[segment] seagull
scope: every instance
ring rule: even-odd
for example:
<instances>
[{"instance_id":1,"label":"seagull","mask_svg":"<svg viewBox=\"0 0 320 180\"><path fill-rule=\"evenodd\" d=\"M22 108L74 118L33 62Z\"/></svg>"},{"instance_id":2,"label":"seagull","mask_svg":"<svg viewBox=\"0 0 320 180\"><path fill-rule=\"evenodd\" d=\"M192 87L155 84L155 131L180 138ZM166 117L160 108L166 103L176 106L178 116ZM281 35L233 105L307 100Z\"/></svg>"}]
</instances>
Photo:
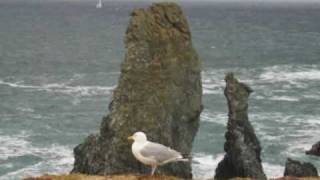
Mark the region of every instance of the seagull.
<instances>
[{"instance_id":1,"label":"seagull","mask_svg":"<svg viewBox=\"0 0 320 180\"><path fill-rule=\"evenodd\" d=\"M131 148L132 148L132 152L135 158L145 165L148 165L152 167L151 175L154 175L155 171L156 171L157 167L171 162L183 161L186 162L190 160L183 158L183 157L180 152L177 152L177 151L158 143L152 142L147 140L146 134L143 132L137 132L127 138L129 139L127 140L132 140L134 141Z\"/></svg>"}]
</instances>

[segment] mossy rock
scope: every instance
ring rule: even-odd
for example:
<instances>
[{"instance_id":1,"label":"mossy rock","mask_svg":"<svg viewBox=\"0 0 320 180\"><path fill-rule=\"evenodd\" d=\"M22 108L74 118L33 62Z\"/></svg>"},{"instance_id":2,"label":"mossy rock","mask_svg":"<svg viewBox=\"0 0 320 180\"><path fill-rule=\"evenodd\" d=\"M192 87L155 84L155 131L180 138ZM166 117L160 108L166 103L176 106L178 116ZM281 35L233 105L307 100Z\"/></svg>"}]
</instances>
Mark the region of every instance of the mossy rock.
<instances>
[{"instance_id":1,"label":"mossy rock","mask_svg":"<svg viewBox=\"0 0 320 180\"><path fill-rule=\"evenodd\" d=\"M150 168L138 162L132 155L130 142L127 141L127 137L137 131L144 131L150 140L166 145L184 154L190 154L193 140L199 127L199 118L202 108L201 62L192 45L191 36L187 21L180 7L174 3L156 3L146 9L135 9L131 14L131 18L126 32L125 45L127 50L124 61L121 66L121 72L117 87L113 92L112 102L109 106L109 112L102 121L99 134L90 137L74 149L75 161L73 172L89 174L125 174L129 173L150 174ZM160 175L170 175L185 178L192 178L191 162L166 164L155 171Z\"/></svg>"}]
</instances>

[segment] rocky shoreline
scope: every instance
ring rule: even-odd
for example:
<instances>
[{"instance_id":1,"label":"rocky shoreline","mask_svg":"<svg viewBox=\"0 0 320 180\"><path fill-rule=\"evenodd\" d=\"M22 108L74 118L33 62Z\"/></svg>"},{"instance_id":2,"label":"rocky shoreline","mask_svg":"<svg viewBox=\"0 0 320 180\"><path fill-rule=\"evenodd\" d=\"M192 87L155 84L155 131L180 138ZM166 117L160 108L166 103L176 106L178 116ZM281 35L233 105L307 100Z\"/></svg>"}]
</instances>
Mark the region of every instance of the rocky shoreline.
<instances>
[{"instance_id":1,"label":"rocky shoreline","mask_svg":"<svg viewBox=\"0 0 320 180\"><path fill-rule=\"evenodd\" d=\"M124 61L121 66L121 72L117 87L113 93L112 100L109 106L109 113L103 118L100 129L100 133L91 135L74 149L75 161L72 173L80 173L96 175L133 174L149 174L149 168L137 161L132 155L130 145L126 137L137 131L143 131L154 141L169 146L188 156L191 152L193 140L198 130L200 120L199 116L202 110L201 61L192 45L191 35L187 21L180 7L174 3L156 3L145 9L134 9L131 14L131 18L125 36L125 42L126 52ZM236 79L232 72L225 75L226 88L224 92L228 105L228 117L227 130L225 134L226 141L224 147L226 153L223 160L219 163L215 175L214 179L230 179L238 177L257 179L267 179L261 163L261 154L262 148L248 117L248 97L253 91L250 87ZM287 159L284 176L306 177L311 176L318 177L317 169L311 163L301 163L295 160ZM191 162L186 163L173 163L160 167L158 171L158 175L172 176L184 179L192 179ZM316 144L307 154L316 154L319 148Z\"/></svg>"},{"instance_id":2,"label":"rocky shoreline","mask_svg":"<svg viewBox=\"0 0 320 180\"><path fill-rule=\"evenodd\" d=\"M88 175L80 174L72 174L68 175L46 175L39 177L29 177L22 180L184 180L181 178L179 178L171 176L154 176L134 175L123 175L103 176ZM286 176L288 177L284 177L272 179L269 180L320 180L320 178L312 177L306 177L302 178L292 177ZM229 180L254 180L256 179L246 178L241 178L235 177L237 178L232 178ZM203 179L192 179L195 180L205 180ZM215 180L213 179L208 179L211 180Z\"/></svg>"},{"instance_id":3,"label":"rocky shoreline","mask_svg":"<svg viewBox=\"0 0 320 180\"><path fill-rule=\"evenodd\" d=\"M201 72L201 61L192 45L191 35L187 21L180 7L174 3L156 3L147 9L136 9L132 11L129 25L126 32L125 45L127 50L124 61L121 66L121 72L117 88L114 90L112 100L109 106L109 113L103 118L100 129L100 133L90 135L74 149L75 161L72 173L93 174L89 175L75 174L56 176L44 176L37 178L26 178L26 180L75 179L89 180L94 179L130 180L143 179L162 179L167 180L192 179L191 162L170 164L161 167L158 174L163 176L124 175L128 174L147 174L149 169L137 161L132 155L130 145L125 137L137 131L145 131L152 140L170 146L186 155L190 155L194 138L198 130L200 120L199 116L203 108L202 101ZM248 118L248 99L253 90L247 85L239 81L231 72L225 75L226 87L224 92L228 105L228 117L227 130L225 134L226 141L224 147L226 154L217 167L214 179L267 179L261 164L261 155L262 147ZM320 179L316 168L311 163L302 163L288 158L285 169L284 176L278 179L288 180L299 179ZM320 141L305 153L319 157Z\"/></svg>"}]
</instances>

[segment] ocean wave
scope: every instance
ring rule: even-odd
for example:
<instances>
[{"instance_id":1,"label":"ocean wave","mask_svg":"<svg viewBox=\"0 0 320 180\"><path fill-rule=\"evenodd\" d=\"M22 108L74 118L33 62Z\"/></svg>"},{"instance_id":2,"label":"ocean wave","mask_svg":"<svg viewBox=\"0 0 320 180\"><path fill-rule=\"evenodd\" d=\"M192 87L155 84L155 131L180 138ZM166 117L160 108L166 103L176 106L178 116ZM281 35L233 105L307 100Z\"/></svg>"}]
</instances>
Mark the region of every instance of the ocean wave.
<instances>
[{"instance_id":1,"label":"ocean wave","mask_svg":"<svg viewBox=\"0 0 320 180\"><path fill-rule=\"evenodd\" d=\"M203 88L203 94L207 95L212 94L223 94L223 90L221 90L221 88L214 89L208 88L204 85Z\"/></svg>"},{"instance_id":2,"label":"ocean wave","mask_svg":"<svg viewBox=\"0 0 320 180\"><path fill-rule=\"evenodd\" d=\"M283 176L284 168L285 170L284 166L283 166L276 164L272 164L267 162L263 162L262 165L265 173L268 178L272 178L281 177Z\"/></svg>"},{"instance_id":3,"label":"ocean wave","mask_svg":"<svg viewBox=\"0 0 320 180\"><path fill-rule=\"evenodd\" d=\"M36 91L44 91L48 92L59 93L76 96L88 96L101 95L105 95L110 94L110 92L116 87L114 86L71 86L64 83L55 83L40 85L31 85L25 84L22 82L9 82L1 80L0 79L0 84L9 86L15 88L19 88L27 90Z\"/></svg>"},{"instance_id":4,"label":"ocean wave","mask_svg":"<svg viewBox=\"0 0 320 180\"><path fill-rule=\"evenodd\" d=\"M221 124L221 125L225 126L228 119L227 112L226 113L212 112L207 111L209 110L205 110L201 113L200 117L201 121L217 123L217 124Z\"/></svg>"},{"instance_id":5,"label":"ocean wave","mask_svg":"<svg viewBox=\"0 0 320 180\"><path fill-rule=\"evenodd\" d=\"M273 149L272 152L276 152L277 154L281 154L281 157L291 157L298 158L304 156L305 151L311 148L312 144L318 141L320 136L320 120L317 115L297 114L293 113L289 114L288 113L272 112L262 112L258 113L252 113L249 115L252 123L260 140L264 143L265 148L273 146L277 144L282 146L282 148Z\"/></svg>"},{"instance_id":6,"label":"ocean wave","mask_svg":"<svg viewBox=\"0 0 320 180\"><path fill-rule=\"evenodd\" d=\"M11 171L1 176L0 175L0 179L19 179L30 176L35 176L40 175L46 173L54 174L63 173L70 171L74 160L73 156L72 149L68 147L55 144L45 147L39 147L34 145L29 141L27 140L28 134L23 134L11 136L5 135L0 134L0 141L1 145L0 147L1 161L7 161L13 158L17 158L25 156L34 156L39 158L40 160L34 164L25 165L23 168L17 170Z\"/></svg>"},{"instance_id":7,"label":"ocean wave","mask_svg":"<svg viewBox=\"0 0 320 180\"><path fill-rule=\"evenodd\" d=\"M224 153L222 153L215 155L209 155L201 153L196 153L195 155L194 153L192 168L193 166L193 173L196 179L205 179L214 177L215 173L215 170L219 162L223 159L224 155Z\"/></svg>"},{"instance_id":8,"label":"ocean wave","mask_svg":"<svg viewBox=\"0 0 320 180\"><path fill-rule=\"evenodd\" d=\"M305 89L301 89L299 92L299 94L294 90L290 89L286 90L279 90L263 89L260 91L254 91L257 93L254 93L251 97L251 99L259 100L276 101L291 102L308 101L315 101L320 100L320 94L316 92L313 92L316 90L311 90L306 87Z\"/></svg>"},{"instance_id":9,"label":"ocean wave","mask_svg":"<svg viewBox=\"0 0 320 180\"><path fill-rule=\"evenodd\" d=\"M20 107L20 106L15 109L22 112L26 112L33 113L34 111L34 109L33 108L25 107Z\"/></svg>"},{"instance_id":10,"label":"ocean wave","mask_svg":"<svg viewBox=\"0 0 320 180\"><path fill-rule=\"evenodd\" d=\"M267 67L262 70L264 71L260 74L259 78L264 81L281 82L285 81L294 84L298 82L296 81L315 80L320 80L320 68L315 65L303 65L299 66L291 65L277 65L275 66Z\"/></svg>"},{"instance_id":11,"label":"ocean wave","mask_svg":"<svg viewBox=\"0 0 320 180\"><path fill-rule=\"evenodd\" d=\"M301 99L295 97L289 96L273 96L269 98L269 100L278 101L286 101L293 102L297 102Z\"/></svg>"},{"instance_id":12,"label":"ocean wave","mask_svg":"<svg viewBox=\"0 0 320 180\"><path fill-rule=\"evenodd\" d=\"M308 90L310 86L314 84L308 81L320 81L320 65L313 65L303 64L301 65L278 65L265 67L245 68L235 68L205 69L202 73L202 80L203 90L204 94L219 94L223 95L223 89L225 88L224 75L228 72L234 72L234 74L239 81L249 85L253 89L255 94L253 98L260 99L278 100L285 101L300 101L304 96L314 92L309 92ZM295 92L297 88L303 91L301 97L291 97L286 94ZM315 96L318 98L320 98L316 93Z\"/></svg>"},{"instance_id":13,"label":"ocean wave","mask_svg":"<svg viewBox=\"0 0 320 180\"><path fill-rule=\"evenodd\" d=\"M320 93L318 92L314 94L307 94L303 95L304 98L309 99L316 100L320 100Z\"/></svg>"},{"instance_id":14,"label":"ocean wave","mask_svg":"<svg viewBox=\"0 0 320 180\"><path fill-rule=\"evenodd\" d=\"M224 157L225 153L220 153L216 155L210 155L202 153L197 153L194 155L192 167L193 167L193 173L195 178L201 180L199 179L204 180L209 178L213 178L215 174L215 169L217 168L218 164ZM267 162L263 162L262 165L265 173L268 178L281 177L283 174L284 170L284 166L283 166L276 164L272 164Z\"/></svg>"},{"instance_id":15,"label":"ocean wave","mask_svg":"<svg viewBox=\"0 0 320 180\"><path fill-rule=\"evenodd\" d=\"M26 135L22 134L14 136L0 135L0 144L1 144L0 148L0 152L1 156L0 155L0 160L6 160L10 157L14 157L21 156L25 154L26 154L25 149L29 144L29 142L25 141L24 138L27 137Z\"/></svg>"},{"instance_id":16,"label":"ocean wave","mask_svg":"<svg viewBox=\"0 0 320 180\"><path fill-rule=\"evenodd\" d=\"M211 71L204 71L202 74L202 80L203 94L223 94L223 90L225 85L223 78L222 76L221 78L221 74L217 74L221 71L216 72L213 70L209 70Z\"/></svg>"},{"instance_id":17,"label":"ocean wave","mask_svg":"<svg viewBox=\"0 0 320 180\"><path fill-rule=\"evenodd\" d=\"M303 126L307 126L314 127L320 126L320 119L316 115L298 114L293 113L271 112L260 112L254 113L256 112L251 112L249 115L249 119L251 119L251 123L255 124L256 125L261 125L264 129L269 130L269 128L274 128L275 125L278 129L279 128L283 126L289 128L296 128L298 131L301 127L303 131ZM309 128L308 128L308 130L313 130Z\"/></svg>"}]
</instances>

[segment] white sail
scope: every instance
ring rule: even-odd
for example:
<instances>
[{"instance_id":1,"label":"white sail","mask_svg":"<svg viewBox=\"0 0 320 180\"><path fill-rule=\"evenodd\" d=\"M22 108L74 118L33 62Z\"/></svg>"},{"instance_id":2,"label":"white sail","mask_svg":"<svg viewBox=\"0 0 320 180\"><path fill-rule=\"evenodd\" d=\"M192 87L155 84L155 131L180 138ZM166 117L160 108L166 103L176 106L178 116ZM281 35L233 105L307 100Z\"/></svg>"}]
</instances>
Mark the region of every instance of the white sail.
<instances>
[{"instance_id":1,"label":"white sail","mask_svg":"<svg viewBox=\"0 0 320 180\"><path fill-rule=\"evenodd\" d=\"M97 4L96 3L96 8L102 8L102 0L99 0Z\"/></svg>"}]
</instances>

